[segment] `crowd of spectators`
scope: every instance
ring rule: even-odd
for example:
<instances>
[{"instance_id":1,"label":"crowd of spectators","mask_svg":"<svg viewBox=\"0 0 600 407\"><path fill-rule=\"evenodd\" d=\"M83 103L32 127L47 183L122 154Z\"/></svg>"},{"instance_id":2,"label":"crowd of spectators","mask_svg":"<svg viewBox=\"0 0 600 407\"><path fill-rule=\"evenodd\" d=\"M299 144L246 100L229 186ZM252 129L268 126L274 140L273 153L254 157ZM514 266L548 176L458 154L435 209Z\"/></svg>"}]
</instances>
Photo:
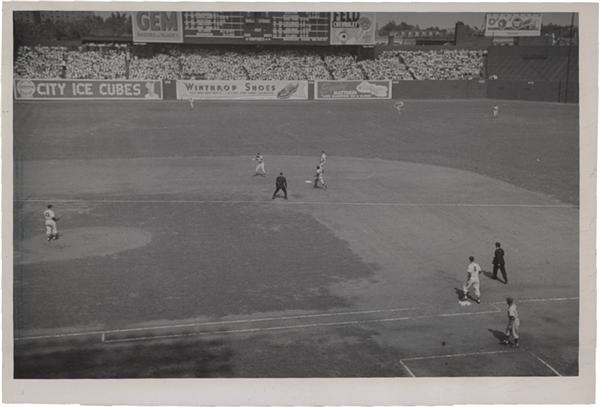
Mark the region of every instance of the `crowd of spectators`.
<instances>
[{"instance_id":1,"label":"crowd of spectators","mask_svg":"<svg viewBox=\"0 0 600 407\"><path fill-rule=\"evenodd\" d=\"M83 46L73 49L62 47L20 47L15 58L15 73L17 77L26 78L38 78L42 79L63 77L67 78L88 79L122 79L127 77L127 65L128 51L126 47L110 44L109 45Z\"/></svg>"},{"instance_id":2,"label":"crowd of spectators","mask_svg":"<svg viewBox=\"0 0 600 407\"><path fill-rule=\"evenodd\" d=\"M359 62L356 57L347 52L335 50L297 49L208 48L185 49L171 48L148 58L133 56L128 45L109 45L103 46L84 46L70 49L63 47L20 47L17 51L15 62L15 75L22 78L125 79L196 79L219 80L316 80L320 79L377 80L387 79L396 80L440 80L477 79L482 77L486 51L480 50L386 50L381 52L376 59L365 59Z\"/></svg>"},{"instance_id":3,"label":"crowd of spectators","mask_svg":"<svg viewBox=\"0 0 600 407\"><path fill-rule=\"evenodd\" d=\"M126 61L125 54L121 51L117 49L108 49L104 50L98 50L83 52L68 52L66 55L66 78L91 79L120 79L126 77Z\"/></svg>"},{"instance_id":4,"label":"crowd of spectators","mask_svg":"<svg viewBox=\"0 0 600 407\"><path fill-rule=\"evenodd\" d=\"M366 75L367 79L376 80L382 80L386 79L397 80L412 80L413 76L409 71L405 64L401 61L399 51L389 51L385 50L379 54L378 58L371 60L364 60L359 63Z\"/></svg>"},{"instance_id":5,"label":"crowd of spectators","mask_svg":"<svg viewBox=\"0 0 600 407\"><path fill-rule=\"evenodd\" d=\"M338 52L324 56L325 63L333 79L345 79L350 80L365 79L364 74L356 60L356 58L347 52Z\"/></svg>"},{"instance_id":6,"label":"crowd of spectators","mask_svg":"<svg viewBox=\"0 0 600 407\"><path fill-rule=\"evenodd\" d=\"M318 53L308 51L288 50L262 50L258 52L247 51L243 55L243 65L248 73L248 79L253 80L307 80L330 79L330 75L325 65L323 60Z\"/></svg>"},{"instance_id":7,"label":"crowd of spectators","mask_svg":"<svg viewBox=\"0 0 600 407\"><path fill-rule=\"evenodd\" d=\"M432 50L430 51L412 50L410 51L397 51L400 57L410 72L416 80L454 80L477 79L483 77L484 60L486 51L480 50Z\"/></svg>"},{"instance_id":8,"label":"crowd of spectators","mask_svg":"<svg viewBox=\"0 0 600 407\"><path fill-rule=\"evenodd\" d=\"M243 80L247 79L247 73L242 64L243 60L238 53L226 50L224 51L213 49L201 49L195 52L186 52L184 53L172 52L170 56L172 60L175 60L179 68L172 79L190 79L223 80Z\"/></svg>"},{"instance_id":9,"label":"crowd of spectators","mask_svg":"<svg viewBox=\"0 0 600 407\"><path fill-rule=\"evenodd\" d=\"M146 79L150 80L167 79L176 79L179 77L180 69L177 59L171 57L165 54L158 54L150 58L141 58L135 57L131 60L129 68L129 79Z\"/></svg>"},{"instance_id":10,"label":"crowd of spectators","mask_svg":"<svg viewBox=\"0 0 600 407\"><path fill-rule=\"evenodd\" d=\"M59 78L67 49L62 47L28 47L24 46L19 48L15 57L15 76L23 78Z\"/></svg>"}]
</instances>

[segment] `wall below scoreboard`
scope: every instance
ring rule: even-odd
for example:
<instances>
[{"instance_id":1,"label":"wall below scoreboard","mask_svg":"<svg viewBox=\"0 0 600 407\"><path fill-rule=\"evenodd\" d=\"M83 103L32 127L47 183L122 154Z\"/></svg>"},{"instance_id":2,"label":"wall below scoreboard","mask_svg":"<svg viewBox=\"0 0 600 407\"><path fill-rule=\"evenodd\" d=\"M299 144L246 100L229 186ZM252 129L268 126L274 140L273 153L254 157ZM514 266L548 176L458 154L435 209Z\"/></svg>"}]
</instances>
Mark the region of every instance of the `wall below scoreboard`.
<instances>
[{"instance_id":1,"label":"wall below scoreboard","mask_svg":"<svg viewBox=\"0 0 600 407\"><path fill-rule=\"evenodd\" d=\"M176 83L176 91L177 99L190 100L188 99L203 100L308 100L308 81L245 81L241 80L235 81L205 80L178 80Z\"/></svg>"}]
</instances>

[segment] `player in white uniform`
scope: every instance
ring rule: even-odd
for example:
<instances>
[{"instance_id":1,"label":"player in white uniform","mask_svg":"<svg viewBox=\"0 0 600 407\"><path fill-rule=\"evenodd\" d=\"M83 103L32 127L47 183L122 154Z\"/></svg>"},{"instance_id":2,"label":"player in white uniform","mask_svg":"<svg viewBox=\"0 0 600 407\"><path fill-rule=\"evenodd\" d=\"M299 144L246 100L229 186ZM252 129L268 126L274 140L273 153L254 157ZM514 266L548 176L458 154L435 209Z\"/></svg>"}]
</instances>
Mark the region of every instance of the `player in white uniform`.
<instances>
[{"instance_id":1,"label":"player in white uniform","mask_svg":"<svg viewBox=\"0 0 600 407\"><path fill-rule=\"evenodd\" d=\"M327 185L324 179L323 174L323 169L319 166L317 166L316 171L313 188L318 188L318 184L321 183L322 186L326 189L327 189Z\"/></svg>"},{"instance_id":2,"label":"player in white uniform","mask_svg":"<svg viewBox=\"0 0 600 407\"><path fill-rule=\"evenodd\" d=\"M264 161L264 157L259 153L257 153L253 159L253 160L258 162L257 163L254 176L259 175L264 177L266 174Z\"/></svg>"},{"instance_id":3,"label":"player in white uniform","mask_svg":"<svg viewBox=\"0 0 600 407\"><path fill-rule=\"evenodd\" d=\"M48 205L46 210L43 213L45 221L46 236L48 241L54 240L58 240L59 236L57 228L57 223L55 222L59 219L55 215L54 211L52 209L52 205Z\"/></svg>"},{"instance_id":4,"label":"player in white uniform","mask_svg":"<svg viewBox=\"0 0 600 407\"><path fill-rule=\"evenodd\" d=\"M514 346L518 348L519 346L519 328L520 322L519 318L516 304L514 302L513 298L509 297L507 299L506 297L508 322L506 330L506 338L503 342L503 344L510 344L511 335L514 341Z\"/></svg>"},{"instance_id":5,"label":"player in white uniform","mask_svg":"<svg viewBox=\"0 0 600 407\"><path fill-rule=\"evenodd\" d=\"M394 108L397 110L398 114L401 114L403 111L404 106L404 102L403 101L399 101L394 104Z\"/></svg>"},{"instance_id":6,"label":"player in white uniform","mask_svg":"<svg viewBox=\"0 0 600 407\"><path fill-rule=\"evenodd\" d=\"M493 108L492 112L493 114L493 118L497 118L499 114L499 107L498 105L494 105Z\"/></svg>"},{"instance_id":7,"label":"player in white uniform","mask_svg":"<svg viewBox=\"0 0 600 407\"><path fill-rule=\"evenodd\" d=\"M464 297L468 297L469 291L471 287L474 289L475 295L474 299L479 305L480 301L480 288L479 275L482 271L480 266L474 261L474 257L470 255L469 260L470 262L467 268L467 278L462 288Z\"/></svg>"},{"instance_id":8,"label":"player in white uniform","mask_svg":"<svg viewBox=\"0 0 600 407\"><path fill-rule=\"evenodd\" d=\"M327 160L327 156L324 150L323 149L320 159L320 164L319 164L324 174L326 162Z\"/></svg>"}]
</instances>

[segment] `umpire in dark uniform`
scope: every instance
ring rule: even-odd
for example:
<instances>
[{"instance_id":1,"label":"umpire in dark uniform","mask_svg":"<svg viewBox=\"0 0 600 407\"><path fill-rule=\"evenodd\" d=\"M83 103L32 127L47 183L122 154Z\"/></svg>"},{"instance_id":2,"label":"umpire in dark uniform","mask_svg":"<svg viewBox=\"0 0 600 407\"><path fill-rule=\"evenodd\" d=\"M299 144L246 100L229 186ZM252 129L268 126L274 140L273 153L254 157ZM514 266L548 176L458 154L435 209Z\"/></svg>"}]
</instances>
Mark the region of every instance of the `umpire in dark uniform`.
<instances>
[{"instance_id":1,"label":"umpire in dark uniform","mask_svg":"<svg viewBox=\"0 0 600 407\"><path fill-rule=\"evenodd\" d=\"M283 191L284 195L284 199L288 200L287 195L287 181L282 172L281 171L279 175L276 179L276 183L275 184L276 188L274 193L273 194L272 199L275 199L277 193L281 190Z\"/></svg>"},{"instance_id":2,"label":"umpire in dark uniform","mask_svg":"<svg viewBox=\"0 0 600 407\"><path fill-rule=\"evenodd\" d=\"M493 278L498 280L497 275L499 269L504 279L504 283L507 284L508 282L507 276L505 268L504 251L501 247L500 242L495 242L495 249L493 261Z\"/></svg>"}]
</instances>

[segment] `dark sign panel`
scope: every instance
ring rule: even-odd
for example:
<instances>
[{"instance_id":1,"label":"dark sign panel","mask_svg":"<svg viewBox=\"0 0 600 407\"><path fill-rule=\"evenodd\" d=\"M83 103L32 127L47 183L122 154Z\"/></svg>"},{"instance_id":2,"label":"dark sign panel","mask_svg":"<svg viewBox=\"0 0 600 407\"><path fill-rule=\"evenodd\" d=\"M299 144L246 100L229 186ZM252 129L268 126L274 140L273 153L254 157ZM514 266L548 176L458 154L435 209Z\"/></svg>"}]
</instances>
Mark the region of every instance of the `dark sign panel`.
<instances>
[{"instance_id":1,"label":"dark sign panel","mask_svg":"<svg viewBox=\"0 0 600 407\"><path fill-rule=\"evenodd\" d=\"M182 12L183 35L185 43L276 43L328 45L330 36L329 30L330 18L330 13L308 12Z\"/></svg>"}]
</instances>

